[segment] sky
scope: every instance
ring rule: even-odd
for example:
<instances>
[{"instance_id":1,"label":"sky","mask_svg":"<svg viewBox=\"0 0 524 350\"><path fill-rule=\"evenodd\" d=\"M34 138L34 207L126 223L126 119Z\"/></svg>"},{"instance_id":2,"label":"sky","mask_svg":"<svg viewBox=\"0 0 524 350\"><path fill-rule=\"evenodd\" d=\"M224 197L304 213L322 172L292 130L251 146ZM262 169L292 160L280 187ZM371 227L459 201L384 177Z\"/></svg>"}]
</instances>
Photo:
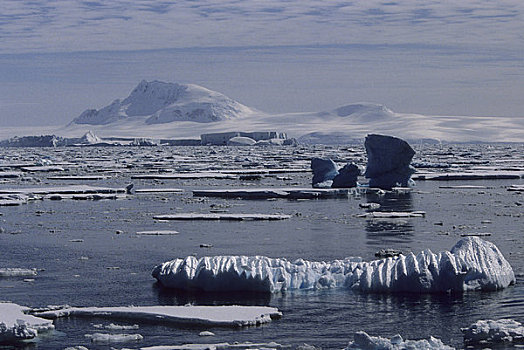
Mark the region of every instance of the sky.
<instances>
[{"instance_id":1,"label":"sky","mask_svg":"<svg viewBox=\"0 0 524 350\"><path fill-rule=\"evenodd\" d=\"M382 1L296 0L191 0L165 1L128 0L97 1L57 0L1 0L0 5L0 127L39 125L65 125L88 108L101 108L117 98L125 98L142 79L182 83L195 83L220 92L250 107L271 113L331 110L343 105L358 102L380 103L397 112L437 115L464 115L524 117L524 0L492 1L476 0L454 1L386 0Z\"/></svg>"}]
</instances>

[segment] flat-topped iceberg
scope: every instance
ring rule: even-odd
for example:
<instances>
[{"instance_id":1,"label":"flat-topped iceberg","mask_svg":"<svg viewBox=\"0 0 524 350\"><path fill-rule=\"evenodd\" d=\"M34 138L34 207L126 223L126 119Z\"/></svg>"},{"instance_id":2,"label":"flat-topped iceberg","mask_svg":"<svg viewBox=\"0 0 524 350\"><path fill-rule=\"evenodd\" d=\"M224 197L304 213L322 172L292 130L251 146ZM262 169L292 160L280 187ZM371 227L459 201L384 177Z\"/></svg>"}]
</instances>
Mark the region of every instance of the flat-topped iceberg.
<instances>
[{"instance_id":1,"label":"flat-topped iceberg","mask_svg":"<svg viewBox=\"0 0 524 350\"><path fill-rule=\"evenodd\" d=\"M186 290L217 291L249 291L274 293L289 290L299 290L333 288L345 288L363 292L380 293L410 292L417 293L455 293L476 290L488 291L501 289L515 283L515 277L512 268L495 245L476 237L468 237L460 240L451 250L436 254L426 250L416 255L412 253L363 263L359 258L349 258L327 262L316 262L299 259L292 262L282 258L272 258L261 256L221 256L197 258L190 256L169 261L155 267L151 273L164 287Z\"/></svg>"},{"instance_id":2,"label":"flat-topped iceberg","mask_svg":"<svg viewBox=\"0 0 524 350\"><path fill-rule=\"evenodd\" d=\"M283 314L277 309L272 307L258 306L240 306L236 305L214 306L198 306L188 305L186 306L131 306L109 307L68 307L42 311L35 311L34 314L40 317L53 319L61 317L90 317L120 320L124 319L135 322L139 321L178 325L195 325L229 327L237 327L254 326L270 322L274 318L280 318Z\"/></svg>"}]
</instances>

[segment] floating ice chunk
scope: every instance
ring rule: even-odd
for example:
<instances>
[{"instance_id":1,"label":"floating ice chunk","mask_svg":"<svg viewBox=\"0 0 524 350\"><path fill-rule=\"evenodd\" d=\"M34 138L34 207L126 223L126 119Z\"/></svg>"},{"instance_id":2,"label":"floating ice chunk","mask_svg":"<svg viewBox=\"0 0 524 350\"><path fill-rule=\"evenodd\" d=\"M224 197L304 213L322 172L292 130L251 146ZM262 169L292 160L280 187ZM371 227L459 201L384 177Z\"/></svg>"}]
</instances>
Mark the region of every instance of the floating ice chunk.
<instances>
[{"instance_id":1,"label":"floating ice chunk","mask_svg":"<svg viewBox=\"0 0 524 350\"><path fill-rule=\"evenodd\" d=\"M8 172L0 171L0 178L4 178L2 179L9 178L18 178L22 176L22 173L18 172Z\"/></svg>"},{"instance_id":2,"label":"floating ice chunk","mask_svg":"<svg viewBox=\"0 0 524 350\"><path fill-rule=\"evenodd\" d=\"M365 177L370 179L369 186L387 189L397 186L407 187L411 176L415 171L410 165L411 160L415 152L407 142L396 137L372 134L366 136L365 145L368 161L365 173Z\"/></svg>"},{"instance_id":3,"label":"floating ice chunk","mask_svg":"<svg viewBox=\"0 0 524 350\"><path fill-rule=\"evenodd\" d=\"M443 344L441 340L431 337L427 340L404 340L399 334L390 339L386 338L369 336L366 332L361 331L354 334L354 341L349 343L347 348L343 350L399 350L403 349L422 350L451 350L455 348Z\"/></svg>"},{"instance_id":4,"label":"floating ice chunk","mask_svg":"<svg viewBox=\"0 0 524 350\"><path fill-rule=\"evenodd\" d=\"M28 308L12 303L0 303L0 343L7 343L16 342L22 340L33 339L38 335L38 331L44 331L53 329L54 327L51 321L23 313L28 310Z\"/></svg>"},{"instance_id":5,"label":"floating ice chunk","mask_svg":"<svg viewBox=\"0 0 524 350\"><path fill-rule=\"evenodd\" d=\"M165 179L163 180L172 179L235 179L238 177L231 174L227 174L219 172L197 172L195 173L184 173L162 174L146 174L134 175L130 177L133 179Z\"/></svg>"},{"instance_id":6,"label":"floating ice chunk","mask_svg":"<svg viewBox=\"0 0 524 350\"><path fill-rule=\"evenodd\" d=\"M157 215L152 217L157 220L228 220L232 221L255 220L282 220L291 218L291 215L279 214L248 214L214 213L178 213L180 214Z\"/></svg>"},{"instance_id":7,"label":"floating ice chunk","mask_svg":"<svg viewBox=\"0 0 524 350\"><path fill-rule=\"evenodd\" d=\"M336 198L347 198L349 195L349 189L314 188L240 188L236 189L201 190L193 190L193 196L198 197L238 198L245 199L266 199L275 198L298 199L313 199Z\"/></svg>"},{"instance_id":8,"label":"floating ice chunk","mask_svg":"<svg viewBox=\"0 0 524 350\"><path fill-rule=\"evenodd\" d=\"M16 268L0 268L0 277L22 277L35 276L37 275L37 271L36 269Z\"/></svg>"},{"instance_id":9,"label":"floating ice chunk","mask_svg":"<svg viewBox=\"0 0 524 350\"><path fill-rule=\"evenodd\" d=\"M96 328L100 329L115 330L135 330L139 329L139 325L136 324L132 325L120 325L112 323L108 324L110 325L105 325L105 326L101 324L92 325Z\"/></svg>"},{"instance_id":10,"label":"floating ice chunk","mask_svg":"<svg viewBox=\"0 0 524 350\"><path fill-rule=\"evenodd\" d=\"M473 180L487 180L510 179L519 179L524 178L524 172L520 171L478 171L474 172L461 172L439 173L422 173L414 175L413 178L415 180L427 180L440 181Z\"/></svg>"},{"instance_id":11,"label":"floating ice chunk","mask_svg":"<svg viewBox=\"0 0 524 350\"><path fill-rule=\"evenodd\" d=\"M263 343L241 342L234 342L234 343L194 344L188 344L168 346L159 346L143 347L139 350L246 350L250 349L257 350L279 350L288 347L285 347L280 344L273 342Z\"/></svg>"},{"instance_id":12,"label":"floating ice chunk","mask_svg":"<svg viewBox=\"0 0 524 350\"><path fill-rule=\"evenodd\" d=\"M469 327L460 329L462 330L464 337L464 342L469 345L474 344L483 344L506 342L524 342L524 327L521 323L511 319L500 319L498 320L480 320L470 325Z\"/></svg>"},{"instance_id":13,"label":"floating ice chunk","mask_svg":"<svg viewBox=\"0 0 524 350\"><path fill-rule=\"evenodd\" d=\"M386 212L372 211L374 212L370 212L362 214L357 215L358 217L367 218L374 218L379 219L394 218L392 219L399 218L422 217L424 217L426 213L422 211L404 212Z\"/></svg>"},{"instance_id":14,"label":"floating ice chunk","mask_svg":"<svg viewBox=\"0 0 524 350\"><path fill-rule=\"evenodd\" d=\"M514 184L507 188L508 192L509 191L524 192L524 185L518 185Z\"/></svg>"},{"instance_id":15,"label":"floating ice chunk","mask_svg":"<svg viewBox=\"0 0 524 350\"><path fill-rule=\"evenodd\" d=\"M125 319L135 321L144 321L165 324L200 325L209 326L238 327L258 325L269 322L274 318L278 318L282 316L278 309L270 307L254 306L143 306L141 307L133 306L127 307L99 307L69 308L40 312L36 312L35 315L46 318L71 317L93 317L111 319Z\"/></svg>"},{"instance_id":16,"label":"floating ice chunk","mask_svg":"<svg viewBox=\"0 0 524 350\"><path fill-rule=\"evenodd\" d=\"M111 343L132 342L137 342L143 340L143 336L139 334L113 334L96 333L92 334L86 334L85 337L89 339L94 343Z\"/></svg>"},{"instance_id":17,"label":"floating ice chunk","mask_svg":"<svg viewBox=\"0 0 524 350\"><path fill-rule=\"evenodd\" d=\"M154 231L139 231L135 233L138 235L152 235L156 236L163 235L176 235L180 232L172 230L156 230Z\"/></svg>"},{"instance_id":18,"label":"floating ice chunk","mask_svg":"<svg viewBox=\"0 0 524 350\"><path fill-rule=\"evenodd\" d=\"M334 288L347 288L362 292L385 293L407 292L416 293L427 293L462 292L470 290L495 290L504 288L515 283L515 277L511 267L494 244L475 237L468 237L460 240L452 250L435 254L428 250L422 252L417 255L411 254L367 262L349 258L327 262L314 262L301 259L291 262L285 259L271 258L260 256L219 256L198 258L191 256L166 262L153 268L152 274L164 287L180 289L210 291L251 291L275 293L287 290Z\"/></svg>"},{"instance_id":19,"label":"floating ice chunk","mask_svg":"<svg viewBox=\"0 0 524 350\"><path fill-rule=\"evenodd\" d=\"M311 168L313 173L312 184L314 186L327 181L332 180L339 174L336 164L330 159L316 158L311 159Z\"/></svg>"}]
</instances>

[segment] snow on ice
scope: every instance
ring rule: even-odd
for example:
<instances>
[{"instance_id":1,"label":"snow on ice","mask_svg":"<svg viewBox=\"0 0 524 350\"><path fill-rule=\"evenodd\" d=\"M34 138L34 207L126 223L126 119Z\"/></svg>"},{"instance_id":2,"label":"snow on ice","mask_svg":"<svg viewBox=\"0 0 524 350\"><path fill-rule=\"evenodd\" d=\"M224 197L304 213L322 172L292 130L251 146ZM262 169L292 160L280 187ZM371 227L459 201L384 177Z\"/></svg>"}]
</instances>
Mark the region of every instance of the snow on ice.
<instances>
[{"instance_id":1,"label":"snow on ice","mask_svg":"<svg viewBox=\"0 0 524 350\"><path fill-rule=\"evenodd\" d=\"M464 337L464 342L467 344L488 344L505 342L524 343L524 327L521 323L511 319L500 319L498 320L480 320L470 325L469 327L460 329L462 330Z\"/></svg>"},{"instance_id":2,"label":"snow on ice","mask_svg":"<svg viewBox=\"0 0 524 350\"><path fill-rule=\"evenodd\" d=\"M28 308L12 303L0 303L0 343L13 343L23 340L32 339L37 336L39 331L45 331L54 329L52 322L48 320L23 313L28 310Z\"/></svg>"},{"instance_id":3,"label":"snow on ice","mask_svg":"<svg viewBox=\"0 0 524 350\"><path fill-rule=\"evenodd\" d=\"M276 308L260 306L197 306L189 305L187 306L139 306L117 307L86 307L57 309L40 312L35 312L36 316L47 318L70 317L100 317L108 319L126 319L134 321L145 321L166 324L200 325L209 326L235 327L254 326L269 322L274 318L279 318L283 315Z\"/></svg>"},{"instance_id":4,"label":"snow on ice","mask_svg":"<svg viewBox=\"0 0 524 350\"><path fill-rule=\"evenodd\" d=\"M490 291L504 288L516 282L512 268L494 244L476 237L468 237L460 240L451 250L434 254L428 249L416 255L412 253L363 263L360 259L349 258L327 262L316 262L299 259L292 262L282 258L272 258L260 256L221 256L197 258L193 256L172 260L154 267L152 274L163 286L177 289L211 291L251 291L276 293L287 290L297 290L331 288L346 288L362 292L383 293L408 292L417 293L438 293L451 292L456 293L474 290Z\"/></svg>"},{"instance_id":5,"label":"snow on ice","mask_svg":"<svg viewBox=\"0 0 524 350\"><path fill-rule=\"evenodd\" d=\"M403 349L424 350L451 350L455 348L443 344L441 340L431 337L427 340L426 339L418 340L404 340L399 334L390 339L379 337L370 336L365 332L361 331L354 334L354 341L349 343L347 348L343 350L399 350Z\"/></svg>"}]
</instances>

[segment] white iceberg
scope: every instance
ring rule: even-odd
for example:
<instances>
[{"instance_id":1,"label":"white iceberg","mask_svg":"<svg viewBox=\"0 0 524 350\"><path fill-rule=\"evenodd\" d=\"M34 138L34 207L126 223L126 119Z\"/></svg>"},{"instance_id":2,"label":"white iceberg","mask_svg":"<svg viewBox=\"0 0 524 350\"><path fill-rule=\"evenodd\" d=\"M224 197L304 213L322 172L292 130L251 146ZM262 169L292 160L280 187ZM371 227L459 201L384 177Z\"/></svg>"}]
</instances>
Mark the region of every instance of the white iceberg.
<instances>
[{"instance_id":1,"label":"white iceberg","mask_svg":"<svg viewBox=\"0 0 524 350\"><path fill-rule=\"evenodd\" d=\"M345 288L363 292L384 293L406 292L419 293L439 293L450 292L455 293L476 290L488 291L501 289L515 283L515 276L512 268L495 245L476 237L468 237L460 240L451 250L434 254L429 249L416 255L412 253L363 263L360 259L349 258L327 262L316 262L299 259L292 262L282 258L272 258L261 256L221 256L197 258L193 256L172 260L156 266L151 274L162 285L169 288L188 290L217 291L250 291L274 293L289 290L298 290L332 288Z\"/></svg>"},{"instance_id":2,"label":"white iceberg","mask_svg":"<svg viewBox=\"0 0 524 350\"><path fill-rule=\"evenodd\" d=\"M418 340L404 340L399 334L390 339L386 338L369 336L366 332L361 331L354 334L354 341L349 343L347 348L343 350L402 350L406 349L415 350L451 350L455 348L443 344L441 340L431 337L427 340L426 339Z\"/></svg>"},{"instance_id":3,"label":"white iceberg","mask_svg":"<svg viewBox=\"0 0 524 350\"><path fill-rule=\"evenodd\" d=\"M137 342L143 340L143 336L139 334L115 334L97 333L92 334L86 334L85 337L89 339L94 343L105 344L117 343L128 342Z\"/></svg>"},{"instance_id":4,"label":"white iceberg","mask_svg":"<svg viewBox=\"0 0 524 350\"><path fill-rule=\"evenodd\" d=\"M14 343L23 340L33 339L38 335L38 331L44 331L54 329L52 322L48 320L23 313L28 310L28 308L12 303L0 303L0 343Z\"/></svg>"},{"instance_id":5,"label":"white iceberg","mask_svg":"<svg viewBox=\"0 0 524 350\"><path fill-rule=\"evenodd\" d=\"M234 327L254 326L269 322L274 318L279 318L283 315L276 308L260 306L197 306L190 305L186 306L138 306L116 307L74 307L36 312L35 315L45 318L72 317L93 317L109 319L153 322L157 323L166 324L200 325L209 326Z\"/></svg>"},{"instance_id":6,"label":"white iceberg","mask_svg":"<svg viewBox=\"0 0 524 350\"><path fill-rule=\"evenodd\" d=\"M37 271L36 269L16 268L0 268L0 278L3 277L24 277L35 276L37 275Z\"/></svg>"},{"instance_id":7,"label":"white iceberg","mask_svg":"<svg viewBox=\"0 0 524 350\"><path fill-rule=\"evenodd\" d=\"M523 343L524 341L524 327L521 323L511 319L500 319L498 320L480 320L465 328L460 329L462 330L464 337L464 342L467 344L485 344L506 342Z\"/></svg>"}]
</instances>

